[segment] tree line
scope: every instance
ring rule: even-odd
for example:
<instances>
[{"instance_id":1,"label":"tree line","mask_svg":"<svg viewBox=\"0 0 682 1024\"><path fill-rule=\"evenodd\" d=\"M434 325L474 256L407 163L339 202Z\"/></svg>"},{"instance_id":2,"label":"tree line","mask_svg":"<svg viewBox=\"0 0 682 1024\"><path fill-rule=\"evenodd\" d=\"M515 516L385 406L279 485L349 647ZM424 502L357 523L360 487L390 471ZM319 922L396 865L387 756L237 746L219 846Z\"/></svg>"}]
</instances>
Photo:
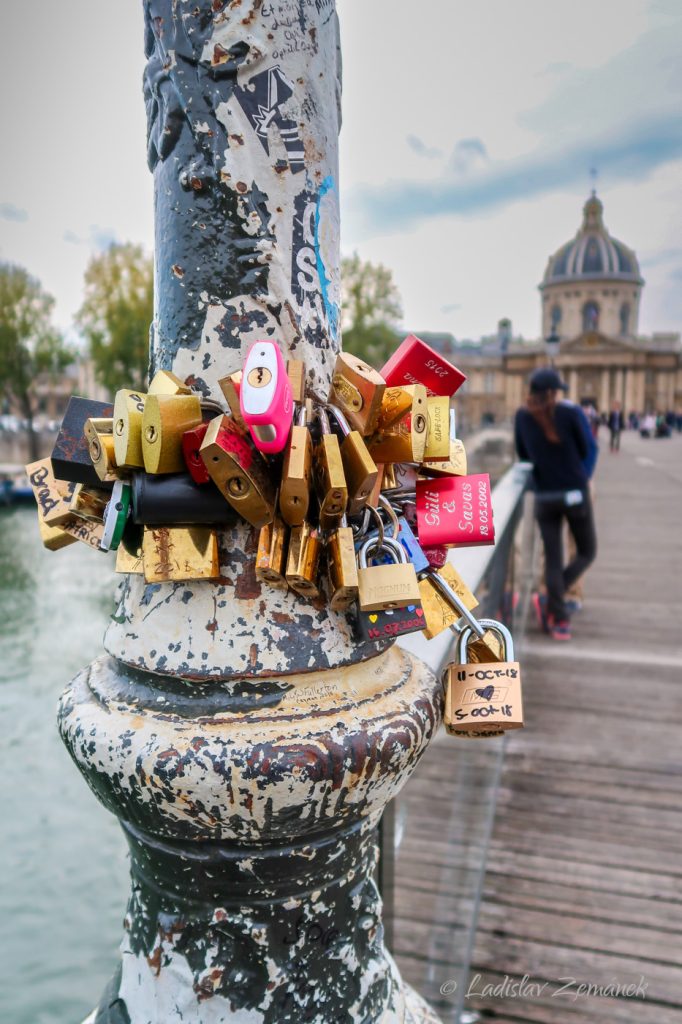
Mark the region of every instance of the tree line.
<instances>
[{"instance_id":1,"label":"tree line","mask_svg":"<svg viewBox=\"0 0 682 1024\"><path fill-rule=\"evenodd\" d=\"M83 301L74 322L85 344L85 352L92 360L97 381L112 395L122 386L144 391L147 380L149 330L153 315L153 259L141 246L130 243L116 243L92 257L85 271ZM36 380L46 375L56 380L77 358L79 353L53 324L54 299L26 269L15 264L0 262L0 396L4 410L16 405L27 425L31 458L37 458L37 441L33 427L36 412ZM389 268L363 260L356 253L342 260L342 323L344 348L380 368L396 345L396 326L402 315L401 302Z\"/></svg>"}]
</instances>

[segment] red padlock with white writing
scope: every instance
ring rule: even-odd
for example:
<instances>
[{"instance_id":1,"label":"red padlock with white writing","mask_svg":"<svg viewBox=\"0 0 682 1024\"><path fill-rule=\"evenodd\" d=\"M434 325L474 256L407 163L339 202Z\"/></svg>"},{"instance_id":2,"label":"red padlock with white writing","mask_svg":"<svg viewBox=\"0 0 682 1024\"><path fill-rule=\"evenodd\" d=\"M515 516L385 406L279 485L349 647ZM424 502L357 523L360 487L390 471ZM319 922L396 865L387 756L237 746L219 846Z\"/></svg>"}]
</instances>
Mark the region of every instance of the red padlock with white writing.
<instances>
[{"instance_id":1,"label":"red padlock with white writing","mask_svg":"<svg viewBox=\"0 0 682 1024\"><path fill-rule=\"evenodd\" d=\"M423 384L427 389L428 394L434 396L452 396L466 380L466 376L441 355L414 335L408 335L379 372L389 386L406 386L412 384Z\"/></svg>"},{"instance_id":2,"label":"red padlock with white writing","mask_svg":"<svg viewBox=\"0 0 682 1024\"><path fill-rule=\"evenodd\" d=\"M248 427L256 447L263 453L274 454L282 451L287 443L293 420L293 398L291 385L281 351L273 341L256 341L248 351L243 371L239 394L241 415Z\"/></svg>"},{"instance_id":3,"label":"red padlock with white writing","mask_svg":"<svg viewBox=\"0 0 682 1024\"><path fill-rule=\"evenodd\" d=\"M494 544L494 534L490 482L489 474L474 474L466 476L431 479L418 479L416 488L418 533L420 544L424 547L443 545L469 546Z\"/></svg>"}]
</instances>

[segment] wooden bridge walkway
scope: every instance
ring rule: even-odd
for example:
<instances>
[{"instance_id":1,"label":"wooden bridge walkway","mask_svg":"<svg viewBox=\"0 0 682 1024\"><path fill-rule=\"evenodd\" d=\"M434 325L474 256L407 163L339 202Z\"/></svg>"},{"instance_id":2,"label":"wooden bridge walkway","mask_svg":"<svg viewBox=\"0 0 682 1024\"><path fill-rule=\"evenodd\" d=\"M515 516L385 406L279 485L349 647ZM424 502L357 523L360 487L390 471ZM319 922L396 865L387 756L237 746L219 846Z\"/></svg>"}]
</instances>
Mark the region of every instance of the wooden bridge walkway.
<instances>
[{"instance_id":1,"label":"wooden bridge walkway","mask_svg":"<svg viewBox=\"0 0 682 1024\"><path fill-rule=\"evenodd\" d=\"M464 1020L505 1024L682 1024L682 438L645 441L627 432L620 454L611 455L603 442L596 482L599 555L587 578L584 610L574 620L574 641L557 645L531 627L522 654L527 728L509 737L503 762L468 984ZM395 950L402 972L430 998L448 1024L453 1023L452 998L438 991L452 976L453 950L459 949L476 854L485 845L485 822L472 814L473 837L466 810L453 821L451 810L468 783L453 777L447 742L435 743L406 793L410 825L398 863ZM476 800L491 799L482 775L473 790Z\"/></svg>"}]
</instances>

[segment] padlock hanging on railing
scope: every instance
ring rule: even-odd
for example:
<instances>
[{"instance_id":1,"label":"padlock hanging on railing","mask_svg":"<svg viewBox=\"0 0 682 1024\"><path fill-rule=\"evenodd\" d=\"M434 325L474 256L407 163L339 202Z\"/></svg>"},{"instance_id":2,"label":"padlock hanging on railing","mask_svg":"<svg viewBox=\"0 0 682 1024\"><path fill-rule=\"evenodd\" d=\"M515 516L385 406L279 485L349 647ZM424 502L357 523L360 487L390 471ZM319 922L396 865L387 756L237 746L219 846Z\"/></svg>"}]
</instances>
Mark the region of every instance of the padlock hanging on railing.
<instances>
[{"instance_id":1,"label":"padlock hanging on railing","mask_svg":"<svg viewBox=\"0 0 682 1024\"><path fill-rule=\"evenodd\" d=\"M483 619L478 622L479 627L498 636L503 656L502 660L483 664L469 660L469 645L475 632L469 626L461 632L456 645L456 661L448 666L444 673L445 697L444 726L450 735L479 738L503 735L508 730L522 727L524 725L520 665L514 660L514 648L511 634L505 625L493 619Z\"/></svg>"}]
</instances>

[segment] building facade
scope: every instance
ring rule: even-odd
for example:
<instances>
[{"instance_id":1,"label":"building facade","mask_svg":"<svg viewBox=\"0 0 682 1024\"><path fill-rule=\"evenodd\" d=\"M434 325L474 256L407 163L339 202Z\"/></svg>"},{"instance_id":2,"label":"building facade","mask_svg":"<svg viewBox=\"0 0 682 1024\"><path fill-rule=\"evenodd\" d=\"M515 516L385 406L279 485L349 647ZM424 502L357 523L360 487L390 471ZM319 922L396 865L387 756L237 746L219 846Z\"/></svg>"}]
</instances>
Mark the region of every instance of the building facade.
<instances>
[{"instance_id":1,"label":"building facade","mask_svg":"<svg viewBox=\"0 0 682 1024\"><path fill-rule=\"evenodd\" d=\"M608 411L614 401L620 402L624 413L682 411L682 350L679 334L664 333L642 336L638 332L640 304L644 284L635 252L609 234L604 224L602 203L594 193L584 205L582 223L574 239L564 244L550 257L540 286L543 339L554 337L559 345L554 362L569 386L569 397L576 402L591 401L600 412ZM461 346L446 342L440 346L469 377L457 405L469 430L486 423L508 420L525 398L529 373L548 362L546 341L511 340L510 321L500 321L497 337L477 345Z\"/></svg>"}]
</instances>

